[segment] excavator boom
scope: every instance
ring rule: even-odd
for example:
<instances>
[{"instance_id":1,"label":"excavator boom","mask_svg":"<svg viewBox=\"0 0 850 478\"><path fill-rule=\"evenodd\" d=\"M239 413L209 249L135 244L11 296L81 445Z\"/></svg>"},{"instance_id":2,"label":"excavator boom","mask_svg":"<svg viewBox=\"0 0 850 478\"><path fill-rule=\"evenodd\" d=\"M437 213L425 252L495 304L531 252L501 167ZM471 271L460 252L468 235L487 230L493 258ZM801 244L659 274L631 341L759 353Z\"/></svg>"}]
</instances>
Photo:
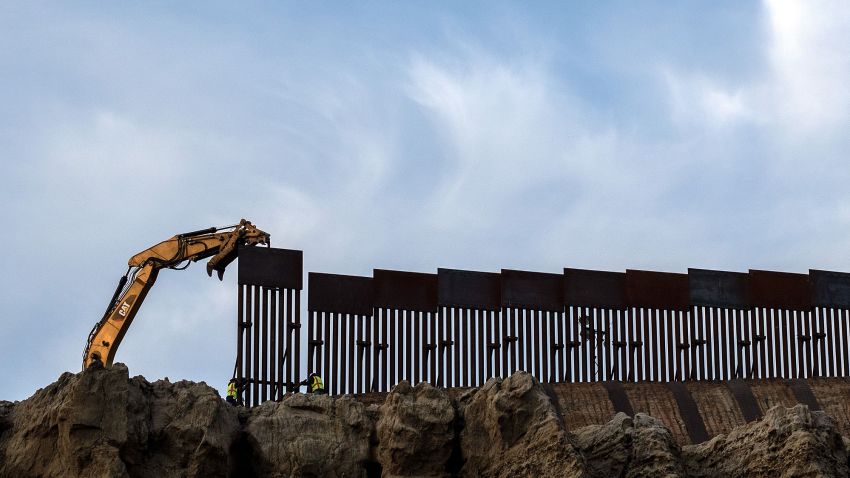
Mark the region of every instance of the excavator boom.
<instances>
[{"instance_id":1,"label":"excavator boom","mask_svg":"<svg viewBox=\"0 0 850 478\"><path fill-rule=\"evenodd\" d=\"M207 273L211 276L213 270L217 271L219 279L222 279L225 268L235 259L240 245L269 245L270 235L258 229L243 218L238 225L222 228L212 228L179 234L131 257L127 274L122 276L104 315L91 331L84 353L83 369L98 361L106 366L111 366L117 348L161 269L168 268L181 270L193 262L212 256L207 265Z\"/></svg>"}]
</instances>

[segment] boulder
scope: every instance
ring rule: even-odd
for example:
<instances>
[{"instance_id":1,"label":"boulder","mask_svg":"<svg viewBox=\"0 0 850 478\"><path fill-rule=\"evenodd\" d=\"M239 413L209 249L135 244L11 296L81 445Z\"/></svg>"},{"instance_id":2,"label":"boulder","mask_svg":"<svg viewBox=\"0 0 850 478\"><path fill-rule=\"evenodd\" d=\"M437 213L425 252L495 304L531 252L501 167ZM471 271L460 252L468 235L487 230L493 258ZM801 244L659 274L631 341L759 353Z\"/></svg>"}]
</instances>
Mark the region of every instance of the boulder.
<instances>
[{"instance_id":1,"label":"boulder","mask_svg":"<svg viewBox=\"0 0 850 478\"><path fill-rule=\"evenodd\" d=\"M686 469L689 475L695 477L797 477L850 476L847 448L832 419L823 412L812 412L803 404L790 408L779 406L771 408L762 419L737 428L727 435L720 435L702 444L683 447L683 455Z\"/></svg>"},{"instance_id":2,"label":"boulder","mask_svg":"<svg viewBox=\"0 0 850 478\"><path fill-rule=\"evenodd\" d=\"M588 476L584 469L583 459L571 443L560 418L547 394L533 376L524 372L518 372L504 380L496 378L489 380L483 387L460 400L459 409L463 423L460 438L462 462L461 476L507 477L522 476L560 476L579 477Z\"/></svg>"},{"instance_id":3,"label":"boulder","mask_svg":"<svg viewBox=\"0 0 850 478\"><path fill-rule=\"evenodd\" d=\"M681 460L681 453L670 431L658 420L640 412L633 418L619 412L608 424L583 427L573 432L573 440L585 458L588 472L593 476L602 478L611 476L632 477L684 476Z\"/></svg>"},{"instance_id":4,"label":"boulder","mask_svg":"<svg viewBox=\"0 0 850 478\"><path fill-rule=\"evenodd\" d=\"M250 450L251 471L255 476L270 477L365 477L370 461L370 437L373 432L373 422L367 417L364 405L347 396L335 399L325 395L294 394L286 397L282 402L267 402L246 412L247 420L240 440L243 450Z\"/></svg>"},{"instance_id":5,"label":"boulder","mask_svg":"<svg viewBox=\"0 0 850 478\"><path fill-rule=\"evenodd\" d=\"M379 410L379 418L376 428L378 442L377 449L377 457L382 467L384 477L438 477L449 476L447 464L455 446L455 408L452 401L444 391L422 381L412 388L407 381L402 381L392 390Z\"/></svg>"},{"instance_id":6,"label":"boulder","mask_svg":"<svg viewBox=\"0 0 850 478\"><path fill-rule=\"evenodd\" d=\"M10 425L0 439L0 477L54 477L77 476L110 477L161 476L202 477L228 476L228 447L238 431L237 414L220 399L217 392L206 385L187 382L171 384L166 381L149 384L142 378L129 379L126 365L118 364L109 369L90 369L78 374L65 373L56 382L16 405L11 413Z\"/></svg>"}]
</instances>

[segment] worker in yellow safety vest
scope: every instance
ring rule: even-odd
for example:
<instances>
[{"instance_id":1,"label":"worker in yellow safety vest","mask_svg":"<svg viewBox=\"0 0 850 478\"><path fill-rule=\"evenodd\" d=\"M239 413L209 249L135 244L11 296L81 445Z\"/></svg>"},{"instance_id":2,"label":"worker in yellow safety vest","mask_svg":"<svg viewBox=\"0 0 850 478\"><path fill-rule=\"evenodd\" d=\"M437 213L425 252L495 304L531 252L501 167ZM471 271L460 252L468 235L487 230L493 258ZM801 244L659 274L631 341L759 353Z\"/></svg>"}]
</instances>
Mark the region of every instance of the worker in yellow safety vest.
<instances>
[{"instance_id":1,"label":"worker in yellow safety vest","mask_svg":"<svg viewBox=\"0 0 850 478\"><path fill-rule=\"evenodd\" d=\"M226 398L227 403L233 405L237 405L237 387L235 378L231 378L228 384Z\"/></svg>"},{"instance_id":2,"label":"worker in yellow safety vest","mask_svg":"<svg viewBox=\"0 0 850 478\"><path fill-rule=\"evenodd\" d=\"M307 385L309 393L318 394L324 394L325 392L323 381L319 375L315 373L310 373L307 379L303 380L299 385Z\"/></svg>"}]
</instances>

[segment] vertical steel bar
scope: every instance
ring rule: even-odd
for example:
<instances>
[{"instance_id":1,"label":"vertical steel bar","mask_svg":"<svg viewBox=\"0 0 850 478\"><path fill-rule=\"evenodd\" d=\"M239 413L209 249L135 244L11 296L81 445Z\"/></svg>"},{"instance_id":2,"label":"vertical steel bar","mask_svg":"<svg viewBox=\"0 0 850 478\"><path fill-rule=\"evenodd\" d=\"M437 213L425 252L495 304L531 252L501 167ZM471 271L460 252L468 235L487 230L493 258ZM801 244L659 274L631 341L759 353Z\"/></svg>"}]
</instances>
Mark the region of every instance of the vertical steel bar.
<instances>
[{"instance_id":1,"label":"vertical steel bar","mask_svg":"<svg viewBox=\"0 0 850 478\"><path fill-rule=\"evenodd\" d=\"M565 366L564 381L568 383L572 383L576 381L574 370L575 364L573 328L575 313L575 307L570 306L566 311L563 322L564 334L564 350L563 350Z\"/></svg>"},{"instance_id":2,"label":"vertical steel bar","mask_svg":"<svg viewBox=\"0 0 850 478\"><path fill-rule=\"evenodd\" d=\"M797 311L797 328L799 349L798 362L798 378L806 378L806 371L810 363L809 357L811 349L811 335L808 326L808 313L803 311Z\"/></svg>"},{"instance_id":3,"label":"vertical steel bar","mask_svg":"<svg viewBox=\"0 0 850 478\"><path fill-rule=\"evenodd\" d=\"M671 309L669 310L664 310L659 318L659 323L662 328L663 332L661 339L663 345L664 367L661 373L661 381L675 381L676 367L675 362L676 358L677 342L674 335L675 311Z\"/></svg>"},{"instance_id":4,"label":"vertical steel bar","mask_svg":"<svg viewBox=\"0 0 850 478\"><path fill-rule=\"evenodd\" d=\"M682 314L677 311L670 310L670 312L673 316L673 326L675 330L673 334L676 344L676 376L675 380L680 381L685 380L687 373L686 369L687 365L687 361L688 351L685 347L685 341L682 339L685 337L684 324L682 318Z\"/></svg>"},{"instance_id":5,"label":"vertical steel bar","mask_svg":"<svg viewBox=\"0 0 850 478\"><path fill-rule=\"evenodd\" d=\"M475 345L475 328L474 313L472 309L464 308L464 338L465 382L466 386L475 386L475 358L476 354Z\"/></svg>"},{"instance_id":6,"label":"vertical steel bar","mask_svg":"<svg viewBox=\"0 0 850 478\"><path fill-rule=\"evenodd\" d=\"M434 386L438 386L438 378L441 372L437 367L437 361L438 355L441 355L440 350L441 350L437 333L438 312L429 312L428 315L430 323L431 351L430 361L431 379L430 383Z\"/></svg>"},{"instance_id":7,"label":"vertical steel bar","mask_svg":"<svg viewBox=\"0 0 850 478\"><path fill-rule=\"evenodd\" d=\"M505 334L505 342L510 352L506 351L503 375L505 378L517 370L516 365L516 341L514 340L516 337L516 332L513 308L511 307L505 309L507 313L507 321L504 332Z\"/></svg>"},{"instance_id":8,"label":"vertical steel bar","mask_svg":"<svg viewBox=\"0 0 850 478\"><path fill-rule=\"evenodd\" d=\"M557 372L557 348L556 343L558 340L557 336L558 332L556 329L556 317L562 312L547 312L547 320L548 318L550 336L547 342L546 347L548 348L550 355L550 371L548 379L549 382L557 382L558 373Z\"/></svg>"},{"instance_id":9,"label":"vertical steel bar","mask_svg":"<svg viewBox=\"0 0 850 478\"><path fill-rule=\"evenodd\" d=\"M371 344L373 361L371 366L372 374L372 379L370 383L371 391L376 392L381 390L380 386L381 368L381 358L386 352L381 343L380 328L381 322L379 317L373 314L369 319L372 329L372 335Z\"/></svg>"},{"instance_id":10,"label":"vertical steel bar","mask_svg":"<svg viewBox=\"0 0 850 478\"><path fill-rule=\"evenodd\" d=\"M296 388L300 382L300 360L301 354L300 350L301 344L301 315L300 290L290 290L288 293L288 303L292 304L289 314L288 322L292 321L293 332L292 336L287 337L288 350L292 350L294 344L294 354L287 353L287 364L292 364L292 366L287 368L287 381L294 384ZM291 300L294 294L294 302ZM294 376L292 380L289 378Z\"/></svg>"},{"instance_id":11,"label":"vertical steel bar","mask_svg":"<svg viewBox=\"0 0 850 478\"><path fill-rule=\"evenodd\" d=\"M580 354L582 366L581 371L582 375L581 380L587 382L590 375L590 363L592 360L592 353L594 348L592 343L592 339L589 333L589 330L592 325L592 319L588 307L580 309L579 325L580 327L579 332L580 348L581 354Z\"/></svg>"},{"instance_id":12,"label":"vertical steel bar","mask_svg":"<svg viewBox=\"0 0 850 478\"><path fill-rule=\"evenodd\" d=\"M262 380L260 388L261 390L261 402L266 401L268 397L267 393L268 387L268 342L269 328L268 305L268 295L269 291L267 287L261 287L262 330L261 331L261 366Z\"/></svg>"},{"instance_id":13,"label":"vertical steel bar","mask_svg":"<svg viewBox=\"0 0 850 478\"><path fill-rule=\"evenodd\" d=\"M437 386L442 387L449 384L445 381L446 373L446 358L447 336L445 331L444 320L447 315L444 308L440 308L437 317L438 352L437 361L438 373L437 382Z\"/></svg>"},{"instance_id":14,"label":"vertical steel bar","mask_svg":"<svg viewBox=\"0 0 850 478\"><path fill-rule=\"evenodd\" d=\"M323 322L324 312L318 312L315 317L316 324L315 325L316 340L315 341L316 345L315 354L315 368L307 372L321 374L322 370L323 345L324 347L323 338Z\"/></svg>"},{"instance_id":15,"label":"vertical steel bar","mask_svg":"<svg viewBox=\"0 0 850 478\"><path fill-rule=\"evenodd\" d=\"M580 321L581 309L574 306L572 316L570 321L571 327L572 359L572 376L574 382L581 382L581 369L582 365L581 354L582 351L581 346Z\"/></svg>"},{"instance_id":16,"label":"vertical steel bar","mask_svg":"<svg viewBox=\"0 0 850 478\"><path fill-rule=\"evenodd\" d=\"M800 338L799 342L800 346L800 365L798 368L798 378L808 378L806 371L810 368L811 363L812 341L813 335L810 328L810 315L808 311L798 311L798 333Z\"/></svg>"},{"instance_id":17,"label":"vertical steel bar","mask_svg":"<svg viewBox=\"0 0 850 478\"><path fill-rule=\"evenodd\" d=\"M719 372L719 357L717 352L719 349L719 326L716 316L711 308L705 307L706 325L706 339L708 342L706 345L706 364L707 368L706 375L706 380L716 380L716 377Z\"/></svg>"},{"instance_id":18,"label":"vertical steel bar","mask_svg":"<svg viewBox=\"0 0 850 478\"><path fill-rule=\"evenodd\" d=\"M372 375L372 366L371 355L372 357L371 342L372 332L371 327L372 317L368 314L363 317L364 332L363 337L363 352L365 361L364 374L364 383L363 387L365 393L368 393L372 391L372 383L371 379Z\"/></svg>"},{"instance_id":19,"label":"vertical steel bar","mask_svg":"<svg viewBox=\"0 0 850 478\"><path fill-rule=\"evenodd\" d=\"M244 376L243 365L243 337L245 328L244 323L244 286L242 284L238 284L237 311L237 335L236 374L237 384L241 384ZM240 390L237 394L240 398L242 394Z\"/></svg>"},{"instance_id":20,"label":"vertical steel bar","mask_svg":"<svg viewBox=\"0 0 850 478\"><path fill-rule=\"evenodd\" d=\"M478 377L475 386L480 386L484 384L486 380L485 369L486 339L489 323L485 322L485 316L488 312L484 310L477 310L476 314L478 321L477 333L478 369ZM485 329L485 323L486 323L487 329Z\"/></svg>"},{"instance_id":21,"label":"vertical steel bar","mask_svg":"<svg viewBox=\"0 0 850 478\"><path fill-rule=\"evenodd\" d=\"M319 373L323 380L327 381L330 377L330 366L331 368L330 359L331 359L330 354L332 344L331 341L331 334L330 313L323 313L324 324L323 329L324 334L323 345L324 358L323 361L323 368Z\"/></svg>"},{"instance_id":22,"label":"vertical steel bar","mask_svg":"<svg viewBox=\"0 0 850 478\"><path fill-rule=\"evenodd\" d=\"M308 311L308 327L307 360L307 372L310 373L315 370L314 364L315 342L315 321L317 312L313 311Z\"/></svg>"},{"instance_id":23,"label":"vertical steel bar","mask_svg":"<svg viewBox=\"0 0 850 478\"><path fill-rule=\"evenodd\" d=\"M420 351L421 367L420 377L421 381L430 383L429 376L429 353L430 347L428 327L429 323L428 312L419 312L419 318L420 322L419 327L421 339L421 347Z\"/></svg>"},{"instance_id":24,"label":"vertical steel bar","mask_svg":"<svg viewBox=\"0 0 850 478\"><path fill-rule=\"evenodd\" d=\"M689 345L690 361L687 378L689 380L695 380L697 377L698 361L697 352L699 348L697 340L698 340L697 333L698 335L697 320L696 315L692 310L688 310L687 313L689 320L689 328L687 336L687 342Z\"/></svg>"},{"instance_id":25,"label":"vertical steel bar","mask_svg":"<svg viewBox=\"0 0 850 478\"><path fill-rule=\"evenodd\" d=\"M420 368L421 364L420 359L420 352L421 348L420 337L420 312L415 311L411 311L412 336L413 336L412 347L413 363L410 381L411 385L414 386L420 381Z\"/></svg>"},{"instance_id":26,"label":"vertical steel bar","mask_svg":"<svg viewBox=\"0 0 850 478\"><path fill-rule=\"evenodd\" d=\"M728 342L728 338L729 330L727 326L726 313L726 309L714 308L714 312L719 326L719 333L718 337L720 365L718 368L718 373L715 379L718 380L726 380L730 378L728 373L729 365Z\"/></svg>"},{"instance_id":27,"label":"vertical steel bar","mask_svg":"<svg viewBox=\"0 0 850 478\"><path fill-rule=\"evenodd\" d=\"M704 320L703 308L694 308L692 307L687 310L691 314L694 327L692 334L692 343L696 360L694 364L694 380L701 380L704 378L705 366L705 337L703 328Z\"/></svg>"},{"instance_id":28,"label":"vertical steel bar","mask_svg":"<svg viewBox=\"0 0 850 478\"><path fill-rule=\"evenodd\" d=\"M540 323L538 319L537 310L531 309L525 312L525 322L528 326L527 331L526 342L528 345L528 369L540 383L543 379L540 373ZM532 365L534 369L532 373Z\"/></svg>"},{"instance_id":29,"label":"vertical steel bar","mask_svg":"<svg viewBox=\"0 0 850 478\"><path fill-rule=\"evenodd\" d=\"M648 350L647 365L648 373L647 373L649 381L659 381L659 355L660 357L658 337L660 336L657 318L658 318L658 311L654 308L650 308L645 311L645 318L647 325L647 339L649 343Z\"/></svg>"},{"instance_id":30,"label":"vertical steel bar","mask_svg":"<svg viewBox=\"0 0 850 478\"><path fill-rule=\"evenodd\" d=\"M611 333L609 337L609 340L611 352L611 360L610 373L608 376L608 380L621 380L620 375L620 354L621 348L619 344L621 340L620 335L619 319L617 310L612 309L607 309L606 313L611 322Z\"/></svg>"},{"instance_id":31,"label":"vertical steel bar","mask_svg":"<svg viewBox=\"0 0 850 478\"><path fill-rule=\"evenodd\" d=\"M788 328L789 314L788 310L775 310L774 312L780 315L781 332L782 340L782 352L783 364L782 377L788 379L792 378L791 372L790 361L789 331Z\"/></svg>"},{"instance_id":32,"label":"vertical steel bar","mask_svg":"<svg viewBox=\"0 0 850 478\"><path fill-rule=\"evenodd\" d=\"M457 387L461 386L460 372L461 362L461 340L462 338L460 334L460 314L459 309L453 307L451 310L453 322L452 332L453 352L453 361L454 367L452 379L453 386Z\"/></svg>"},{"instance_id":33,"label":"vertical steel bar","mask_svg":"<svg viewBox=\"0 0 850 478\"><path fill-rule=\"evenodd\" d=\"M271 384L270 400L277 400L281 385L277 378L277 362L279 358L277 351L278 344L277 339L278 330L277 297L278 290L275 288L270 290L269 317L270 328L269 331L270 338L269 349L269 377Z\"/></svg>"},{"instance_id":34,"label":"vertical steel bar","mask_svg":"<svg viewBox=\"0 0 850 478\"><path fill-rule=\"evenodd\" d=\"M828 334L826 326L827 323L825 315L825 309L823 308L816 309L818 316L818 338L819 354L817 376L822 377L827 375L827 369L826 365L827 359L827 341L826 341Z\"/></svg>"},{"instance_id":35,"label":"vertical steel bar","mask_svg":"<svg viewBox=\"0 0 850 478\"><path fill-rule=\"evenodd\" d=\"M330 394L335 396L339 394L338 384L341 376L340 372L339 351L340 314L336 313L330 313L333 331L330 346L332 349L332 363L330 375L325 378L324 376L326 390L329 390Z\"/></svg>"},{"instance_id":36,"label":"vertical steel bar","mask_svg":"<svg viewBox=\"0 0 850 478\"><path fill-rule=\"evenodd\" d=\"M340 323L340 339L338 345L340 352L340 365L338 374L339 390L341 394L352 393L348 386L350 373L348 372L352 367L351 361L347 359L349 352L348 348L349 340L348 324L349 320L349 314L345 313L341 313L337 315Z\"/></svg>"},{"instance_id":37,"label":"vertical steel bar","mask_svg":"<svg viewBox=\"0 0 850 478\"><path fill-rule=\"evenodd\" d=\"M755 327L754 323L755 315L753 310L750 310L745 313L744 332L746 339L749 343L745 350L744 358L745 362L745 378L752 378L753 362L755 358L756 354L754 349L755 345Z\"/></svg>"},{"instance_id":38,"label":"vertical steel bar","mask_svg":"<svg viewBox=\"0 0 850 478\"><path fill-rule=\"evenodd\" d=\"M732 325L735 329L735 338L732 342L731 346L735 355L735 369L734 378L744 378L744 365L743 340L741 324L738 315L743 314L743 310L736 309L732 311Z\"/></svg>"},{"instance_id":39,"label":"vertical steel bar","mask_svg":"<svg viewBox=\"0 0 850 478\"><path fill-rule=\"evenodd\" d=\"M355 355L357 348L357 316L354 314L345 314L346 322L348 322L348 386L345 391L348 393L357 393L357 389L355 387L355 376L357 373L357 362L355 362ZM377 309L377 312L383 315L384 309Z\"/></svg>"},{"instance_id":40,"label":"vertical steel bar","mask_svg":"<svg viewBox=\"0 0 850 478\"><path fill-rule=\"evenodd\" d=\"M603 381L605 378L605 371L609 361L607 357L606 340L609 336L605 334L610 330L607 324L607 316L602 309L596 309L594 313L596 317L596 327L594 337L597 347L595 372L593 376L593 381Z\"/></svg>"},{"instance_id":41,"label":"vertical steel bar","mask_svg":"<svg viewBox=\"0 0 850 478\"><path fill-rule=\"evenodd\" d=\"M526 309L514 309L514 312L516 320L517 333L515 334L517 338L517 359L519 363L519 370L525 370L526 372L530 372L531 366L531 360L526 357L527 350L531 348L531 343L526 347L523 339L530 341L531 339L531 332L527 326L523 331L523 320L528 312Z\"/></svg>"},{"instance_id":42,"label":"vertical steel bar","mask_svg":"<svg viewBox=\"0 0 850 478\"><path fill-rule=\"evenodd\" d=\"M277 321L277 372L278 392L277 400L281 400L283 396L289 389L284 370L284 365L287 369L291 368L290 360L286 360L284 352L290 348L285 341L285 337L289 338L290 328L285 307L285 292L278 290L276 293L276 301L275 305Z\"/></svg>"},{"instance_id":43,"label":"vertical steel bar","mask_svg":"<svg viewBox=\"0 0 850 478\"><path fill-rule=\"evenodd\" d=\"M634 329L633 325L631 307L626 307L620 311L621 327L621 332L623 343L623 358L621 370L622 380L628 382L632 381L634 374L633 366L634 362Z\"/></svg>"},{"instance_id":44,"label":"vertical steel bar","mask_svg":"<svg viewBox=\"0 0 850 478\"><path fill-rule=\"evenodd\" d=\"M646 349L645 330L645 318L646 310L641 308L642 309L635 309L636 313L635 317L636 329L636 339L638 343L636 358L637 356L636 367L636 381L645 381L644 357Z\"/></svg>"},{"instance_id":45,"label":"vertical steel bar","mask_svg":"<svg viewBox=\"0 0 850 478\"><path fill-rule=\"evenodd\" d=\"M773 309L771 316L772 316L771 329L771 343L773 351L773 358L770 362L770 374L771 378L782 377L782 333L781 329L782 325L782 311Z\"/></svg>"},{"instance_id":46,"label":"vertical steel bar","mask_svg":"<svg viewBox=\"0 0 850 478\"><path fill-rule=\"evenodd\" d=\"M355 385L356 393L360 394L364 392L363 381L364 371L363 336L363 323L362 315L358 313L359 314L355 314L355 340L357 351L356 350L357 359Z\"/></svg>"},{"instance_id":47,"label":"vertical steel bar","mask_svg":"<svg viewBox=\"0 0 850 478\"><path fill-rule=\"evenodd\" d=\"M486 345L487 343L486 354L487 359L486 368L487 371L485 380L489 380L491 377L499 375L496 369L496 362L498 358L498 350L494 348L495 344L494 337L498 337L498 333L493 329L497 326L494 317L494 312L491 310L485 312L486 318Z\"/></svg>"},{"instance_id":48,"label":"vertical steel bar","mask_svg":"<svg viewBox=\"0 0 850 478\"><path fill-rule=\"evenodd\" d=\"M261 326L260 305L260 291L261 287L255 285L254 290L254 309L253 313L254 331L254 345L253 370L252 377L253 381L253 405L258 405L260 396L259 392L260 366L260 351L261 347L260 338Z\"/></svg>"},{"instance_id":49,"label":"vertical steel bar","mask_svg":"<svg viewBox=\"0 0 850 478\"><path fill-rule=\"evenodd\" d=\"M759 373L757 378L763 379L768 378L767 350L768 346L767 317L767 309L761 308L756 308L757 316L757 320L760 328L759 335L760 335L758 344L759 350Z\"/></svg>"},{"instance_id":50,"label":"vertical steel bar","mask_svg":"<svg viewBox=\"0 0 850 478\"><path fill-rule=\"evenodd\" d=\"M410 311L405 311L406 322L405 327L405 351L406 355L405 366L405 378L409 383L413 384L412 365L413 349L412 334L413 324L414 326L413 316L414 312Z\"/></svg>"},{"instance_id":51,"label":"vertical steel bar","mask_svg":"<svg viewBox=\"0 0 850 478\"><path fill-rule=\"evenodd\" d=\"M693 344L691 340L689 323L690 315L686 311L684 314L680 311L676 311L681 328L681 334L678 338L681 347L683 364L681 373L683 381L690 379L690 372L692 365L691 356L692 352L691 349Z\"/></svg>"},{"instance_id":52,"label":"vertical steel bar","mask_svg":"<svg viewBox=\"0 0 850 478\"><path fill-rule=\"evenodd\" d=\"M548 383L551 382L549 375L549 357L548 352L551 348L550 343L550 339L548 325L548 317L549 311L537 311L536 313L535 322L539 323L540 334L539 338L535 338L534 342L539 351L536 355L539 357L540 365L539 369L541 378L540 381Z\"/></svg>"},{"instance_id":53,"label":"vertical steel bar","mask_svg":"<svg viewBox=\"0 0 850 478\"><path fill-rule=\"evenodd\" d=\"M806 322L806 334L809 338L806 355L806 377L810 378L817 375L817 359L818 355L817 332L817 318L813 309L803 312L803 316Z\"/></svg>"},{"instance_id":54,"label":"vertical steel bar","mask_svg":"<svg viewBox=\"0 0 850 478\"><path fill-rule=\"evenodd\" d=\"M781 359L778 353L779 350L777 337L778 329L777 314L774 309L765 309L765 314L768 321L767 332L766 345L768 349L768 373L768 378L777 378L777 365Z\"/></svg>"},{"instance_id":55,"label":"vertical steel bar","mask_svg":"<svg viewBox=\"0 0 850 478\"><path fill-rule=\"evenodd\" d=\"M382 325L381 329L382 337L382 349L381 366L382 370L380 391L384 392L388 391L388 366L389 356L395 348L395 342L388 333L388 328L391 320L388 317L388 311L385 309L376 309L374 312L376 317L380 318Z\"/></svg>"},{"instance_id":56,"label":"vertical steel bar","mask_svg":"<svg viewBox=\"0 0 850 478\"><path fill-rule=\"evenodd\" d=\"M797 327L798 322L797 311L791 311L790 314L789 328L790 332L789 337L791 356L791 375L787 378L798 378L799 374L798 361L801 354L798 354L798 347L799 333Z\"/></svg>"},{"instance_id":57,"label":"vertical steel bar","mask_svg":"<svg viewBox=\"0 0 850 478\"><path fill-rule=\"evenodd\" d=\"M835 323L835 317L833 313L833 308L822 308L826 324L827 357L826 355L827 376L833 377L837 375L835 366L837 354L837 350L835 346L835 338L838 328Z\"/></svg>"},{"instance_id":58,"label":"vertical steel bar","mask_svg":"<svg viewBox=\"0 0 850 478\"><path fill-rule=\"evenodd\" d=\"M462 347L461 353L462 361L462 366L463 386L468 388L470 381L470 373L471 369L470 364L470 348L471 342L469 333L470 331L470 318L469 309L464 308L457 311L461 314L462 332L462 337L461 341Z\"/></svg>"},{"instance_id":59,"label":"vertical steel bar","mask_svg":"<svg viewBox=\"0 0 850 478\"><path fill-rule=\"evenodd\" d=\"M570 307L567 307L563 313L558 318L557 326L558 330L560 347L559 350L560 357L559 364L559 376L562 382L569 382L571 379L568 366L570 362L569 355L570 350L568 346L568 322L570 314Z\"/></svg>"},{"instance_id":60,"label":"vertical steel bar","mask_svg":"<svg viewBox=\"0 0 850 478\"><path fill-rule=\"evenodd\" d=\"M705 308L700 306L699 321L698 326L699 330L700 342L698 353L700 361L699 374L699 380L706 380L711 369L710 356L710 344L706 328L707 325L706 320ZM694 313L693 308L691 308L691 313Z\"/></svg>"},{"instance_id":61,"label":"vertical steel bar","mask_svg":"<svg viewBox=\"0 0 850 478\"><path fill-rule=\"evenodd\" d=\"M843 309L838 310L839 321L841 325L841 336L840 334L842 353L842 376L846 377L850 376L850 356L848 356L848 338L850 338L850 327L848 327L848 319L850 319L850 311Z\"/></svg>"},{"instance_id":62,"label":"vertical steel bar","mask_svg":"<svg viewBox=\"0 0 850 478\"><path fill-rule=\"evenodd\" d=\"M657 350L656 356L657 364L655 376L655 381L664 382L666 379L666 373L668 365L664 348L666 335L664 329L665 316L667 312L666 310L655 310L653 319L657 332L653 340L656 344Z\"/></svg>"},{"instance_id":63,"label":"vertical steel bar","mask_svg":"<svg viewBox=\"0 0 850 478\"><path fill-rule=\"evenodd\" d=\"M284 394L293 391L292 372L293 368L292 347L290 338L294 333L294 325L291 323L289 311L289 304L287 300L289 289L283 289L278 291L277 299L278 329L278 377L281 389L279 400L283 398Z\"/></svg>"},{"instance_id":64,"label":"vertical steel bar","mask_svg":"<svg viewBox=\"0 0 850 478\"><path fill-rule=\"evenodd\" d=\"M389 369L389 382L386 390L390 390L397 382L396 364L398 363L398 353L400 342L398 339L397 322L397 311L394 309L384 309L384 313L388 315L389 325L389 342L390 346Z\"/></svg>"},{"instance_id":65,"label":"vertical steel bar","mask_svg":"<svg viewBox=\"0 0 850 478\"><path fill-rule=\"evenodd\" d=\"M254 377L252 363L252 335L254 323L253 316L253 292L254 286L246 285L245 306L246 327L245 328L245 346L244 363L245 375L244 404L251 407L251 389L252 381Z\"/></svg>"}]
</instances>

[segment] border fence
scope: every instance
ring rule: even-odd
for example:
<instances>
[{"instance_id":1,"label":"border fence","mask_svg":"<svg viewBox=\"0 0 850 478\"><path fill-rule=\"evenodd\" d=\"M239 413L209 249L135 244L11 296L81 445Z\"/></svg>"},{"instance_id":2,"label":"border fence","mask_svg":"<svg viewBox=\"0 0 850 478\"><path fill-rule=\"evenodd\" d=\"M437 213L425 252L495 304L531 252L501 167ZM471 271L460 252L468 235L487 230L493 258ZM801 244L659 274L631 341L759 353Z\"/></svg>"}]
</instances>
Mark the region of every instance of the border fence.
<instances>
[{"instance_id":1,"label":"border fence","mask_svg":"<svg viewBox=\"0 0 850 478\"><path fill-rule=\"evenodd\" d=\"M302 287L302 252L249 247L239 253L239 336L237 348L237 376L248 378L247 403L256 404L294 390L301 378L301 354L305 354L306 370L319 372L330 395L389 391L398 381L428 382L441 387L478 387L489 379L524 369L542 382L734 380L741 378L775 378L796 379L825 376L850 376L850 274L816 270L805 274L752 270L746 273L691 269L686 274L633 270L610 272L565 268L561 274L508 270L496 273L441 269L435 274L375 269L372 278L309 272L306 337L301 337L300 294Z\"/></svg>"}]
</instances>

